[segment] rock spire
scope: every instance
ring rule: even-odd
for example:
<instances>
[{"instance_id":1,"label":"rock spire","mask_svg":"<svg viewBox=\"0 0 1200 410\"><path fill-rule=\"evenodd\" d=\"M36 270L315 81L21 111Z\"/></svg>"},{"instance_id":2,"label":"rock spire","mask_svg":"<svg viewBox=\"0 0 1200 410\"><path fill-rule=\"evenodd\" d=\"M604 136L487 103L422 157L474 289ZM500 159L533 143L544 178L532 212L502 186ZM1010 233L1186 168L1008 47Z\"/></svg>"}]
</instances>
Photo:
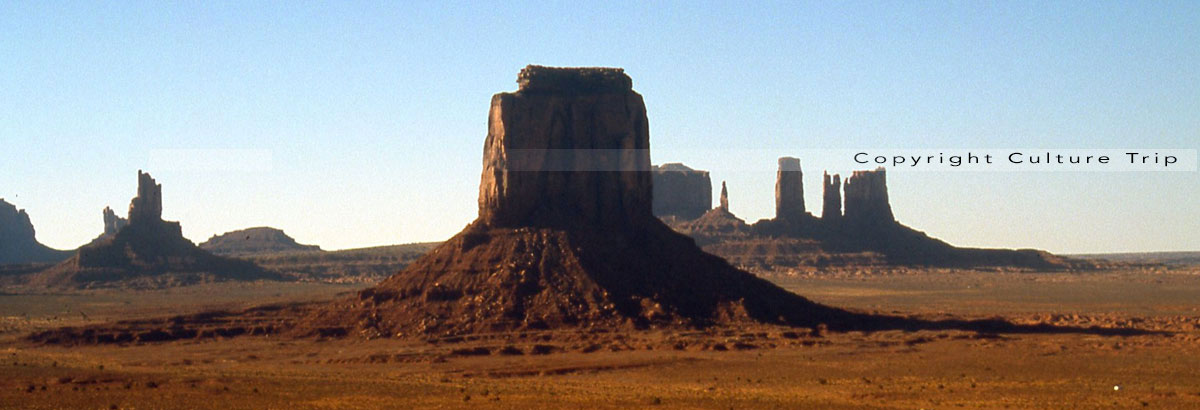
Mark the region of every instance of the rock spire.
<instances>
[{"instance_id":1,"label":"rock spire","mask_svg":"<svg viewBox=\"0 0 1200 410\"><path fill-rule=\"evenodd\" d=\"M841 176L837 174L830 175L826 171L823 176L823 198L822 219L830 221L842 218Z\"/></svg>"}]
</instances>

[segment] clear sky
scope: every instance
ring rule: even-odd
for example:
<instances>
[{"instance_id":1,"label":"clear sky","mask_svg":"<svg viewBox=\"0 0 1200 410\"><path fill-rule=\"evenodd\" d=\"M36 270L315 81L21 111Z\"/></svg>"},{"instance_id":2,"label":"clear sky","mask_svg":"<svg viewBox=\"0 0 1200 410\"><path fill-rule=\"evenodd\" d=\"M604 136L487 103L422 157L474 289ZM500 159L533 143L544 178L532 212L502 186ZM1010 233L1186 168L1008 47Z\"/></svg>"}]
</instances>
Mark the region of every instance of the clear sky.
<instances>
[{"instance_id":1,"label":"clear sky","mask_svg":"<svg viewBox=\"0 0 1200 410\"><path fill-rule=\"evenodd\" d=\"M164 185L164 218L181 221L185 236L197 242L226 231L254 226L278 226L300 241L332 249L446 239L474 218L487 111L492 93L516 90L515 75L525 64L623 66L648 104L654 163L682 161L729 182L733 212L750 221L773 216L774 157L821 148L1198 148L1200 137L1200 1L1115 2L693 2L421 2L7 2L0 3L0 196L29 212L43 244L74 249L102 232L101 210L109 205L123 214L135 190L137 169L147 169ZM952 243L971 246L1036 247L1058 252L1200 250L1200 173L890 173L888 186L898 220ZM197 169L163 163L162 149L250 153L250 162ZM807 206L819 213L819 158L805 158ZM762 159L762 167L731 165L731 156Z\"/></svg>"}]
</instances>

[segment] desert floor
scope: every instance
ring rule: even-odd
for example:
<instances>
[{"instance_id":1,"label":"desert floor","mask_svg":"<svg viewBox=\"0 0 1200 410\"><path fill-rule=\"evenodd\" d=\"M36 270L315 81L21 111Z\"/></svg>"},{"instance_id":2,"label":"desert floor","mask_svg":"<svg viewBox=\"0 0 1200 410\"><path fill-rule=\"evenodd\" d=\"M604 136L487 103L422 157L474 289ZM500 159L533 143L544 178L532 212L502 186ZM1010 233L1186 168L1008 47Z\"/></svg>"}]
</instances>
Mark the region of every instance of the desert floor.
<instances>
[{"instance_id":1,"label":"desert floor","mask_svg":"<svg viewBox=\"0 0 1200 410\"><path fill-rule=\"evenodd\" d=\"M262 336L133 345L39 346L20 339L31 331L124 318L156 317L214 309L233 309L271 302L324 300L362 285L290 284L216 284L168 290L44 295L0 295L0 408L339 408L624 408L635 407L694 408L1200 408L1200 272L1182 269L1156 272L1062 273L1010 273L935 271L882 275L822 275L773 278L782 286L822 303L866 311L934 318L981 318L999 316L1018 323L1137 328L1153 332L1134 336L1106 336L1086 332L987 334L959 330L825 333L769 326L687 332L652 330L629 333L532 333L482 336L460 340L283 339Z\"/></svg>"}]
</instances>

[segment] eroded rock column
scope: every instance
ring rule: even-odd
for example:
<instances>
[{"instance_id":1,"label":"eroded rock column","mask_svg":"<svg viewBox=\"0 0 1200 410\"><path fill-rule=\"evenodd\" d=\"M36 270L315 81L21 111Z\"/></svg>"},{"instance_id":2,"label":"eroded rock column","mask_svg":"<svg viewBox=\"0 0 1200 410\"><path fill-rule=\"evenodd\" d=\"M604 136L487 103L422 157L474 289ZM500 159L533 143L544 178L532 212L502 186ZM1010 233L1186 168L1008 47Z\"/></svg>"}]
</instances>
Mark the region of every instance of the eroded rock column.
<instances>
[{"instance_id":1,"label":"eroded rock column","mask_svg":"<svg viewBox=\"0 0 1200 410\"><path fill-rule=\"evenodd\" d=\"M803 194L803 184L800 160L792 157L783 157L778 160L777 180L775 187L776 213L776 219L795 221L799 221L806 212Z\"/></svg>"},{"instance_id":2,"label":"eroded rock column","mask_svg":"<svg viewBox=\"0 0 1200 410\"><path fill-rule=\"evenodd\" d=\"M889 202L886 183L886 176L884 168L880 167L872 171L854 171L852 176L846 179L844 189L845 199L844 203L845 209L844 216L847 221L861 223L894 222L894 218Z\"/></svg>"},{"instance_id":3,"label":"eroded rock column","mask_svg":"<svg viewBox=\"0 0 1200 410\"><path fill-rule=\"evenodd\" d=\"M836 220L842 218L842 208L841 185L840 175L836 174L831 175L825 172L823 176L823 198L822 219L829 220Z\"/></svg>"}]
</instances>

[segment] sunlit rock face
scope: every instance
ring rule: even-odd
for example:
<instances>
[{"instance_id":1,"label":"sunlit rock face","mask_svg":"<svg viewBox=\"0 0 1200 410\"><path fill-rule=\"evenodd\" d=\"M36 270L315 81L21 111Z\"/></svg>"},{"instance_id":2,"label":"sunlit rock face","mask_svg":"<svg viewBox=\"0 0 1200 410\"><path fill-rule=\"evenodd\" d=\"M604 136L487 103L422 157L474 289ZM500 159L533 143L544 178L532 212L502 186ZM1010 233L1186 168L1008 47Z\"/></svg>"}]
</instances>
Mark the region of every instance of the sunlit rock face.
<instances>
[{"instance_id":1,"label":"sunlit rock face","mask_svg":"<svg viewBox=\"0 0 1200 410\"><path fill-rule=\"evenodd\" d=\"M479 221L489 227L514 227L529 226L570 228L582 225L624 229L652 218L652 184L650 168L648 123L642 96L632 90L630 78L619 68L556 68L529 66L519 76L520 89L516 92L496 94L492 97L487 138L485 142L479 201Z\"/></svg>"}]
</instances>

